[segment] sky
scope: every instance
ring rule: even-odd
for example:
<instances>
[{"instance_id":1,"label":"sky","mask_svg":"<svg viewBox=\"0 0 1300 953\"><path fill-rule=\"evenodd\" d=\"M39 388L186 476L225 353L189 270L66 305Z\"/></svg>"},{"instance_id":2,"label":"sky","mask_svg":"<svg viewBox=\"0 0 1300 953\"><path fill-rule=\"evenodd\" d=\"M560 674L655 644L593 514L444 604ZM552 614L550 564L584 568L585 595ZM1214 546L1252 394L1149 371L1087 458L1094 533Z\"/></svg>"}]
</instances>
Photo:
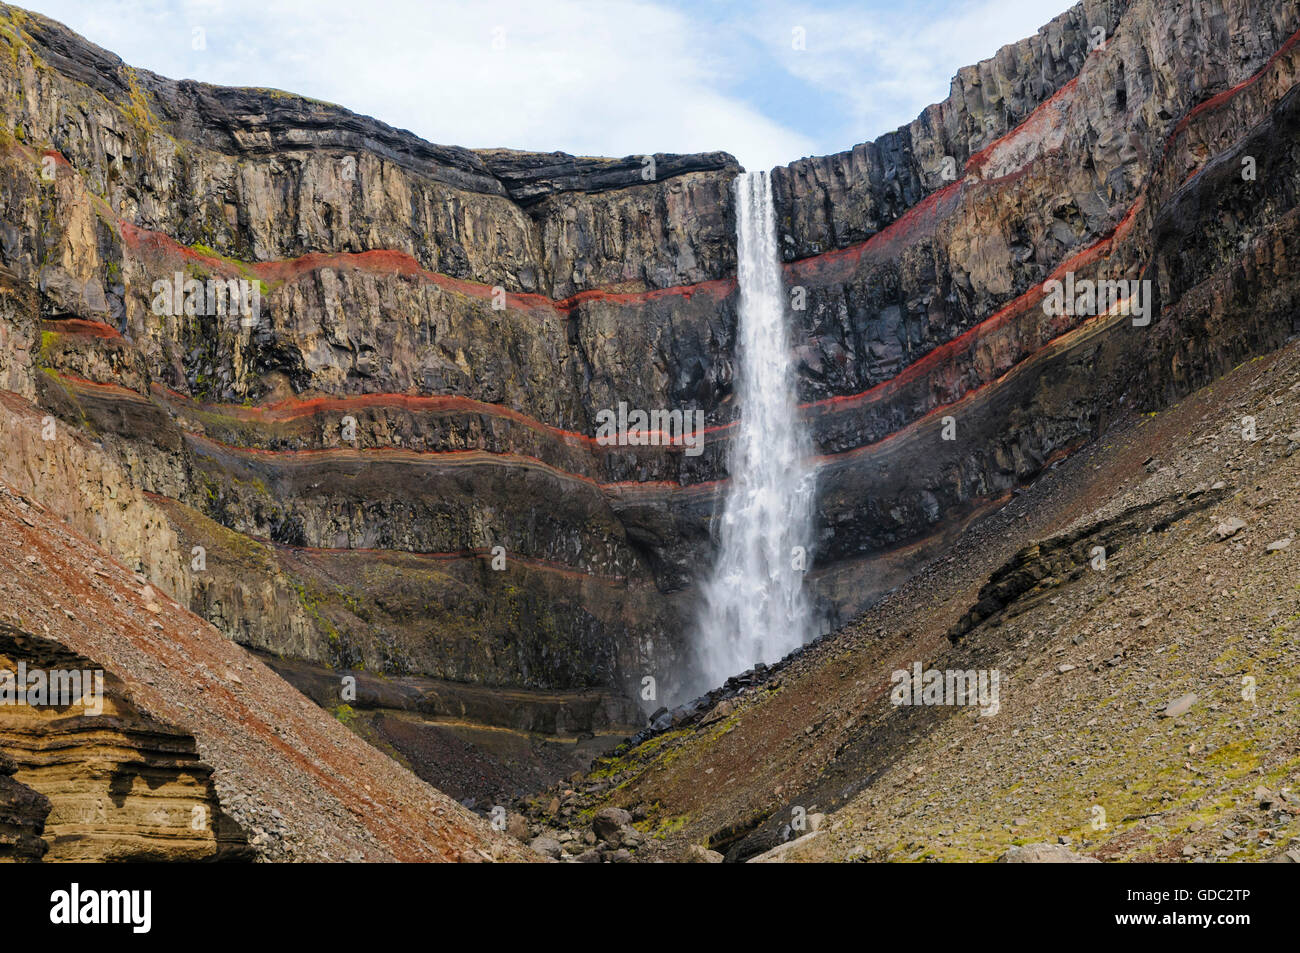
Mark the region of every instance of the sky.
<instances>
[{"instance_id":1,"label":"sky","mask_svg":"<svg viewBox=\"0 0 1300 953\"><path fill-rule=\"evenodd\" d=\"M956 69L986 59L1007 43L1028 36L1071 5L1069 0L823 0L804 2L697 0L108 0L20 0L19 4L58 20L132 64L168 76L226 85L272 87L340 104L441 144L611 156L727 150L751 171L846 149L912 121L926 105L944 99Z\"/></svg>"}]
</instances>

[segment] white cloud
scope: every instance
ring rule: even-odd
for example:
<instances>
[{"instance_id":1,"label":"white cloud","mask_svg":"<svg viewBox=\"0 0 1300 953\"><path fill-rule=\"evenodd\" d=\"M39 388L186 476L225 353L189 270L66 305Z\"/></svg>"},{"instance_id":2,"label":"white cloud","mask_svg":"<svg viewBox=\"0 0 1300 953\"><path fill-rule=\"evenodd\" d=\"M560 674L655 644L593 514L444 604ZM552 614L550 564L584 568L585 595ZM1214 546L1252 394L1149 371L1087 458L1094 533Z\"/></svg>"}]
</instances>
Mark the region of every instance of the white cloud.
<instances>
[{"instance_id":1,"label":"white cloud","mask_svg":"<svg viewBox=\"0 0 1300 953\"><path fill-rule=\"evenodd\" d=\"M168 75L230 85L271 86L338 103L440 143L619 156L657 152L729 151L749 168L767 168L809 154L839 151L905 123L948 93L948 81L958 68L992 55L1000 46L1031 34L1067 6L1070 0L924 0L903 6L891 0L760 0L744 5L675 0L487 0L477 3L382 0L34 0L41 10L137 65ZM790 49L794 23L807 30L807 51ZM193 30L203 30L207 49L192 50ZM493 49L494 35L504 39L504 49Z\"/></svg>"},{"instance_id":2,"label":"white cloud","mask_svg":"<svg viewBox=\"0 0 1300 953\"><path fill-rule=\"evenodd\" d=\"M645 0L614 0L597 4L566 0L433 4L412 1L359 3L354 0L103 0L91 4L69 0L43 0L39 9L135 64L168 75L231 85L272 86L338 103L440 143L479 147L495 146L617 156L655 152L730 151L751 168L768 167L813 148L812 139L765 116L743 100L719 92L720 61L708 48L719 37L701 30L684 12ZM205 31L206 50L191 49L195 28Z\"/></svg>"},{"instance_id":3,"label":"white cloud","mask_svg":"<svg viewBox=\"0 0 1300 953\"><path fill-rule=\"evenodd\" d=\"M749 13L735 22L765 45L786 71L839 103L844 125L836 131L839 151L910 122L927 106L945 98L957 69L991 57L1000 47L1032 34L1070 6L1070 0L955 0L938 9L939 4L905 6L854 2L845 4L764 2L762 16ZM801 25L806 32L806 50L797 51L791 48L790 23Z\"/></svg>"}]
</instances>

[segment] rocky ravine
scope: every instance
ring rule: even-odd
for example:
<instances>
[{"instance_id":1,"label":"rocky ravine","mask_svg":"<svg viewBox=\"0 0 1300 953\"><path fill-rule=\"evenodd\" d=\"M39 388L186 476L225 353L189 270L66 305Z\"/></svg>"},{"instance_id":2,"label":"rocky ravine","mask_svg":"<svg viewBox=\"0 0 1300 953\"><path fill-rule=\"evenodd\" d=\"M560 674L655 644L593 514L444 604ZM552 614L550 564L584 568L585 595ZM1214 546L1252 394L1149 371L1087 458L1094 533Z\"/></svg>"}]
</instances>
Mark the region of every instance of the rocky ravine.
<instances>
[{"instance_id":1,"label":"rocky ravine","mask_svg":"<svg viewBox=\"0 0 1300 953\"><path fill-rule=\"evenodd\" d=\"M57 420L55 446L40 437L5 463L7 480L242 646L255 650L325 705L343 673L361 675L361 730L436 784L490 798L573 766L572 752L641 720L632 688L653 673L667 698L687 653L695 573L709 562L709 521L726 480L736 293L730 156L658 156L611 160L435 146L371 119L278 91L216 88L138 71L42 16L0 7L0 77L0 381L8 413ZM1112 0L1080 3L1030 37L955 77L951 94L908 127L844 153L773 171L787 283L806 297L794 316L802 401L822 462L813 582L828 629L849 619L921 568L966 526L1134 409L1160 408L1295 332L1300 15L1293 3ZM595 445L594 414L623 400L633 407L703 409L710 430L704 453ZM1137 327L1124 314L1046 315L1042 282L1070 275L1152 281L1151 324ZM262 310L252 327L224 315L156 313L154 282L175 276L254 283ZM464 744L510 737L481 761Z\"/></svg>"},{"instance_id":2,"label":"rocky ravine","mask_svg":"<svg viewBox=\"0 0 1300 953\"><path fill-rule=\"evenodd\" d=\"M1042 861L1075 860L1300 862L1300 742L1295 731L1300 667L1300 503L1300 342L1249 363L1159 414L1133 414L964 534L948 553L844 628L720 700L621 746L587 771L528 801L529 832L537 852L575 861ZM922 670L1000 672L996 710L970 706L893 704L894 674Z\"/></svg>"}]
</instances>

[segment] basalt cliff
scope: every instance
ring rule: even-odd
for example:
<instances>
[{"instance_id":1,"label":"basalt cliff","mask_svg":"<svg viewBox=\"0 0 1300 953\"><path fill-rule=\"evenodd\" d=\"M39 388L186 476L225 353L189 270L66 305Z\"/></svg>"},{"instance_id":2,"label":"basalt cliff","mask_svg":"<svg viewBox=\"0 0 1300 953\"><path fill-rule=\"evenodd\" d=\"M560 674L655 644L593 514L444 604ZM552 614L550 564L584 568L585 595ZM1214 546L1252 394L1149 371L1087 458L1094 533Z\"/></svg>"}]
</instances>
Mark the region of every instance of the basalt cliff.
<instances>
[{"instance_id":1,"label":"basalt cliff","mask_svg":"<svg viewBox=\"0 0 1300 953\"><path fill-rule=\"evenodd\" d=\"M14 518L37 506L84 538L87 554L247 651L260 679L281 677L456 799L493 797L573 771L604 735L629 733L676 691L689 656L696 583L712 561L711 521L726 490L736 322L735 160L724 153L595 158L436 146L373 119L277 90L214 87L140 71L40 15L0 6L0 428L6 448L0 472ZM818 454L817 540L809 580L825 632L850 623L1040 477L1128 417L1169 407L1248 359L1277 350L1299 329L1300 7L1280 0L1084 0L1026 39L954 77L949 97L903 128L840 154L801 160L771 171L799 372L799 400ZM121 695L117 731L143 740L152 768L225 816L208 765L195 766L194 731ZM704 411L704 453L673 446L606 446L595 440L597 413L618 406ZM36 851L31 831L56 797L33 782L58 770L14 755L0 720L0 787L29 792L0 803L0 850ZM715 845L771 847L770 811L746 802L711 819ZM255 289L256 317L160 300L161 285ZM57 651L21 600L0 607L0 655ZM1114 308L1044 308L1049 282L1126 282ZM233 816L185 851L247 851L249 819ZM105 646L74 638L57 649L90 658ZM685 708L658 715L661 728L705 714Z\"/></svg>"}]
</instances>

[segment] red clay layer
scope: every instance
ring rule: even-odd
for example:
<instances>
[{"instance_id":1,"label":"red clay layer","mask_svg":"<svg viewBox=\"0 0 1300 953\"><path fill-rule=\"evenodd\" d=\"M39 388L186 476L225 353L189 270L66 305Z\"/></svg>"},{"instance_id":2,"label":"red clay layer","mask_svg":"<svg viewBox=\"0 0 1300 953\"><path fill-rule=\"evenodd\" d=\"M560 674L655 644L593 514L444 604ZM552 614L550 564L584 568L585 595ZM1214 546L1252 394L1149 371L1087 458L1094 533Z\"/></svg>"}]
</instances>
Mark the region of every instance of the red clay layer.
<instances>
[{"instance_id":1,"label":"red clay layer","mask_svg":"<svg viewBox=\"0 0 1300 953\"><path fill-rule=\"evenodd\" d=\"M1047 281L1062 278L1067 271L1075 271L1104 257L1108 257L1114 242L1126 236L1131 229L1133 220L1144 203L1140 197L1111 232L1089 247L1077 253L1057 267L1043 283L1036 284L993 314L954 339L929 351L893 377L857 394L836 396L800 406L814 416L819 416L825 412L877 402L944 363L959 350L973 343L979 338L999 330L1014 318L1039 305L1046 296L1044 285Z\"/></svg>"},{"instance_id":2,"label":"red clay layer","mask_svg":"<svg viewBox=\"0 0 1300 953\"><path fill-rule=\"evenodd\" d=\"M42 331L79 336L87 336L102 339L121 339L122 336L118 330L102 322L80 319L42 320Z\"/></svg>"},{"instance_id":3,"label":"red clay layer","mask_svg":"<svg viewBox=\"0 0 1300 953\"><path fill-rule=\"evenodd\" d=\"M966 175L978 175L982 170L996 148L1021 132L1032 128L1032 124L1042 121L1048 109L1057 107L1067 97L1072 94L1078 83L1078 75L1067 82L1050 97L1039 105L1015 127L970 157L964 168Z\"/></svg>"},{"instance_id":4,"label":"red clay layer","mask_svg":"<svg viewBox=\"0 0 1300 953\"><path fill-rule=\"evenodd\" d=\"M247 273L265 282L291 281L321 269L355 270L383 276L398 276L426 281L447 291L480 300L493 300L495 287L478 282L454 277L427 269L408 253L394 249L377 249L360 252L311 252L296 258L262 262L242 262L206 254L181 244L164 233L140 227L119 218L118 223L125 245L134 250L174 256L226 275ZM536 293L504 292L506 307L524 311L544 310L567 318L580 304L596 301L625 305L636 305L671 297L691 298L698 293L719 300L735 291L735 278L727 278L687 285L636 292L616 292L592 289L558 300Z\"/></svg>"},{"instance_id":5,"label":"red clay layer","mask_svg":"<svg viewBox=\"0 0 1300 953\"><path fill-rule=\"evenodd\" d=\"M452 410L497 415L552 435L565 442L591 448L599 446L592 437L551 427L514 410L461 397L396 395L387 394L285 401L259 408L217 405L221 412L246 419L286 420L326 410L339 411L355 407L398 406L411 410ZM850 263L856 267L865 255L890 250L922 228L937 225L969 186L967 177L933 193L863 243L785 265L787 272L796 279L806 275L821 275ZM857 394L841 395L800 406L815 415L877 402L949 360L961 348L1000 328L1044 299L1043 287L1039 283L957 338L931 350L894 377ZM314 253L294 260L247 265L262 279L286 280L327 265L356 267L423 278L460 293L489 298L492 290L484 285L430 272L404 252L381 251L334 255ZM734 289L734 279L638 293L583 292L557 303L542 295L506 295L520 306L567 311L582 301L601 300L624 304L701 291L722 296ZM229 263L182 246L168 236L122 222L123 238L134 247L147 247L174 253L217 269L232 269ZM1111 232L1052 271L1053 278L1109 255L1115 241L1126 236L1143 203L1140 197ZM1300 43L1297 30L1253 76L1196 107L1178 123L1166 144L1166 150L1195 116L1224 104L1235 94L1257 82L1282 56ZM1016 133L1038 113L1071 93L1077 77L1038 107L1022 123L968 160L967 172L981 168L991 150ZM598 484L586 477L568 475L605 488L679 486L673 482ZM331 451L262 451L231 447L232 452L283 453L311 453ZM734 423L707 428L706 434L729 430ZM970 395L988 387L992 380L966 393ZM947 405L941 405L917 420L924 420ZM174 392L168 392L176 399L192 400ZM1042 347L1050 347L1060 336Z\"/></svg>"},{"instance_id":6,"label":"red clay layer","mask_svg":"<svg viewBox=\"0 0 1300 953\"><path fill-rule=\"evenodd\" d=\"M1199 104L1187 113L1178 123L1166 143L1164 155L1167 156L1168 150L1194 119L1202 113L1222 106L1240 92L1261 80L1269 69L1283 56L1300 45L1300 30L1290 36L1269 58L1258 71L1242 82L1229 89L1222 92Z\"/></svg>"},{"instance_id":7,"label":"red clay layer","mask_svg":"<svg viewBox=\"0 0 1300 953\"><path fill-rule=\"evenodd\" d=\"M343 396L326 396L284 399L273 403L253 406L201 402L170 388L154 384L153 391L172 403L183 403L196 409L251 422L279 423L292 421L325 413L334 414L373 408L395 408L414 413L461 413L504 418L570 445L596 452L625 451L632 448L600 444L594 437L545 424L514 409L458 395L417 395L385 392ZM645 431L646 437L666 441L660 447L667 452L679 452L684 448L680 442L668 446L667 436L657 431ZM733 423L703 429L704 434L730 429Z\"/></svg>"}]
</instances>

